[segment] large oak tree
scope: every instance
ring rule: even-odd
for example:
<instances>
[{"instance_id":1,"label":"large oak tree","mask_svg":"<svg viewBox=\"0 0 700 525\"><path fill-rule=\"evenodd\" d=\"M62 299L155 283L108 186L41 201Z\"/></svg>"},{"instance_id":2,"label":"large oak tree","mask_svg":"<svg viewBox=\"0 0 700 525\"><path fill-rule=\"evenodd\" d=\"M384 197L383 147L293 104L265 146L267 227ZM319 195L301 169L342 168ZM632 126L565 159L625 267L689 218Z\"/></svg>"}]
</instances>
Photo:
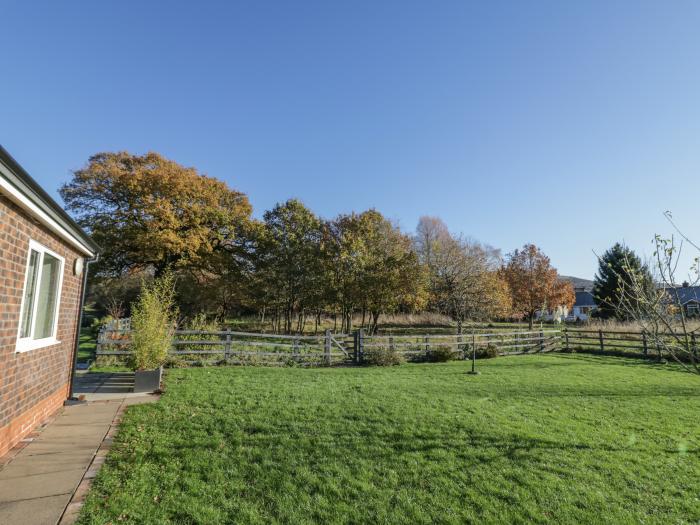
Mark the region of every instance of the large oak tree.
<instances>
[{"instance_id":1,"label":"large oak tree","mask_svg":"<svg viewBox=\"0 0 700 525\"><path fill-rule=\"evenodd\" d=\"M85 167L74 172L73 179L59 190L67 208L103 249L100 271L116 274L135 269L151 269L158 275L170 266L176 268L191 267L203 263L215 250L233 247L250 217L252 209L245 195L228 187L224 182L201 174L194 168L183 166L156 153L151 152L144 155L134 155L127 152L93 154Z\"/></svg>"}]
</instances>

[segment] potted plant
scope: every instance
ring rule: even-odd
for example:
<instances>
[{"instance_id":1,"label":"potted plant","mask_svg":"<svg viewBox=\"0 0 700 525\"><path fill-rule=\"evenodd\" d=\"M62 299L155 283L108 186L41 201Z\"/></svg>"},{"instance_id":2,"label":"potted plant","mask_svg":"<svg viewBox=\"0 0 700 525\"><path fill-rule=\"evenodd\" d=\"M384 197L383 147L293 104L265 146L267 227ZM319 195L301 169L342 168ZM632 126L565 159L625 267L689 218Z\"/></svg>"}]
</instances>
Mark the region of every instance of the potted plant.
<instances>
[{"instance_id":1,"label":"potted plant","mask_svg":"<svg viewBox=\"0 0 700 525\"><path fill-rule=\"evenodd\" d=\"M176 311L174 295L174 279L170 272L148 284L144 284L136 302L132 304L131 320L132 336L131 334L132 363L135 374L134 392L153 392L160 388L162 373L162 367L172 343L172 339L175 327Z\"/></svg>"}]
</instances>

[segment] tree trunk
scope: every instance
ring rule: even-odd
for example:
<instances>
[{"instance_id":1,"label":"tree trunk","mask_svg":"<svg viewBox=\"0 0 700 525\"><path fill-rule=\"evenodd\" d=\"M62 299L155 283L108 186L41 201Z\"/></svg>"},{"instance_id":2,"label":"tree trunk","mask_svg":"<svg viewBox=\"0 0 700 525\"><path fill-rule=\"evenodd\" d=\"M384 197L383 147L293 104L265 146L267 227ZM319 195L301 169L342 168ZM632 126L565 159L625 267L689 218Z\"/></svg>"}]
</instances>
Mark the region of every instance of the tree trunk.
<instances>
[{"instance_id":1,"label":"tree trunk","mask_svg":"<svg viewBox=\"0 0 700 525\"><path fill-rule=\"evenodd\" d=\"M370 333L373 335L376 335L378 328L378 321L381 314L381 312L373 312L372 315L373 316L372 325Z\"/></svg>"}]
</instances>

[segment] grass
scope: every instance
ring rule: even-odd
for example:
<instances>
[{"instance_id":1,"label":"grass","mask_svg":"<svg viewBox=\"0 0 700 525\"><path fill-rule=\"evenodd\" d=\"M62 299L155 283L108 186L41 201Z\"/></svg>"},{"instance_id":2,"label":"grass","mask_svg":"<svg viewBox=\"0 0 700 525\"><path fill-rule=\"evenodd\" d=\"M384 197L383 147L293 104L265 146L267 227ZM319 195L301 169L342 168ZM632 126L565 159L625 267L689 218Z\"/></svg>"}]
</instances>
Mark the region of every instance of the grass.
<instances>
[{"instance_id":1,"label":"grass","mask_svg":"<svg viewBox=\"0 0 700 525\"><path fill-rule=\"evenodd\" d=\"M80 523L407 523L697 523L700 518L700 379L675 368L626 359L577 355L541 355L500 358L480 362L481 376L465 375L469 363L415 364L391 368L343 368L321 369L230 367L169 370L166 393L157 404L130 407L105 466L100 473L82 511Z\"/></svg>"},{"instance_id":2,"label":"grass","mask_svg":"<svg viewBox=\"0 0 700 525\"><path fill-rule=\"evenodd\" d=\"M78 350L78 362L85 362L95 359L96 343L95 337L89 328L83 327L80 334Z\"/></svg>"}]
</instances>

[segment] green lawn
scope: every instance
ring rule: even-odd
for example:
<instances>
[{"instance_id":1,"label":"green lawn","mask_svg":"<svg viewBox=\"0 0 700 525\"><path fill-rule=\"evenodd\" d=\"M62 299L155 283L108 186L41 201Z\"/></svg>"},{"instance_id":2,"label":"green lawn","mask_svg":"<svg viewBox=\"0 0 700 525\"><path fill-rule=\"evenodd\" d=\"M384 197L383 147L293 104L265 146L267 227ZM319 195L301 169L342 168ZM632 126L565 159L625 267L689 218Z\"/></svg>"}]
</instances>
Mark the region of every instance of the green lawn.
<instances>
[{"instance_id":1,"label":"green lawn","mask_svg":"<svg viewBox=\"0 0 700 525\"><path fill-rule=\"evenodd\" d=\"M568 354L508 357L479 362L482 376L467 376L468 363L414 364L391 368L209 368L170 370L167 377L167 392L158 404L130 407L105 468L101 471L81 515L81 523L292 523L601 523L697 523L700 519L700 379L673 368L629 359Z\"/></svg>"},{"instance_id":2,"label":"green lawn","mask_svg":"<svg viewBox=\"0 0 700 525\"><path fill-rule=\"evenodd\" d=\"M96 348L96 340L90 329L82 327L79 341L78 352L78 362L85 362L89 360L94 360Z\"/></svg>"}]
</instances>

